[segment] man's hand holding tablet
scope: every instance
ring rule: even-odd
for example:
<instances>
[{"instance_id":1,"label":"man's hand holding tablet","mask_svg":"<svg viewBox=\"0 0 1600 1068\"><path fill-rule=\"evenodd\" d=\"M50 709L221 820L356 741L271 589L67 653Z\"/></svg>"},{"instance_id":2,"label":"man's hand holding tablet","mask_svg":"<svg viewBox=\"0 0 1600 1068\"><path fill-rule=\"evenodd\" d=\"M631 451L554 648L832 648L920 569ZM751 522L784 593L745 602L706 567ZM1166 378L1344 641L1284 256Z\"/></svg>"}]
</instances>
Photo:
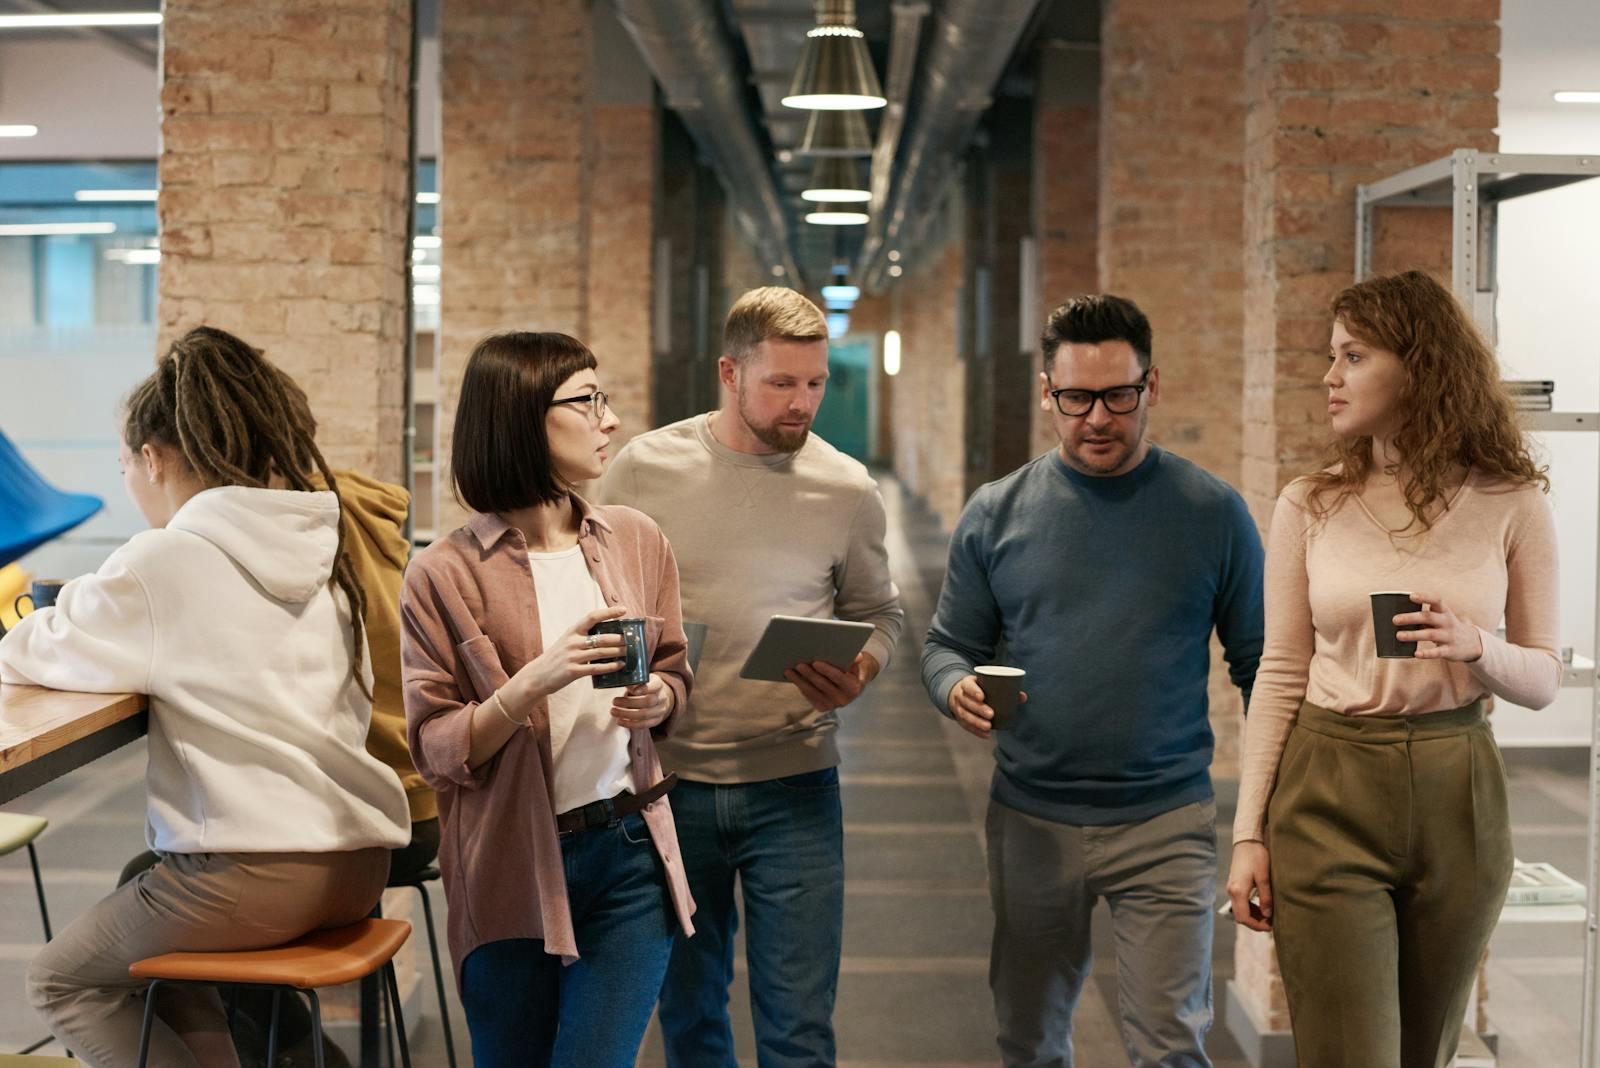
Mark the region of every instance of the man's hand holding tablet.
<instances>
[{"instance_id":1,"label":"man's hand holding tablet","mask_svg":"<svg viewBox=\"0 0 1600 1068\"><path fill-rule=\"evenodd\" d=\"M869 623L775 615L740 671L741 678L771 681L788 681L797 688L816 711L830 711L852 702L881 670L881 664L862 648L876 629Z\"/></svg>"}]
</instances>

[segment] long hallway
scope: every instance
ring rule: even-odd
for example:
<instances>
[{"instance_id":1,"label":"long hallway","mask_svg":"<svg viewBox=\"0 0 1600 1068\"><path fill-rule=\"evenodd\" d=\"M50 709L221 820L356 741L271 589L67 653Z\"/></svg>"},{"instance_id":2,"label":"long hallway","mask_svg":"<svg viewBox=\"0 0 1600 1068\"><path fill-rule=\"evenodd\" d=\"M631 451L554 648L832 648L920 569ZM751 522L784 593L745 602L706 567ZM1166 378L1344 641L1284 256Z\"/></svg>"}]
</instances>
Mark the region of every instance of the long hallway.
<instances>
[{"instance_id":1,"label":"long hallway","mask_svg":"<svg viewBox=\"0 0 1600 1068\"><path fill-rule=\"evenodd\" d=\"M947 540L934 521L891 477L881 476L890 520L889 549L908 615L906 634L891 666L844 716L841 775L846 819L846 913L843 963L836 1014L841 1068L975 1068L996 1065L993 1016L986 976L991 918L986 888L982 826L992 759L988 748L933 711L919 682L918 655L942 578ZM114 754L3 807L49 817L52 825L38 843L54 923L58 930L110 889L122 864L142 847L143 743ZM1502 1068L1542 1068L1575 1062L1581 952L1578 925L1503 925L1490 952L1491 1019L1500 1022ZM1586 785L1579 770L1527 765L1511 753L1512 811L1519 847L1568 871L1582 871ZM0 1051L19 1048L44 1034L22 994L25 964L39 946L39 926L26 859L19 853L0 862ZM1078 1068L1116 1068L1127 1063L1118 1032L1113 954L1103 907L1096 912L1094 974L1074 1023ZM1219 916L1212 961L1218 1018L1208 1045L1216 1068L1246 1068L1247 1063L1220 1017L1226 983L1232 974L1233 925ZM430 982L408 1004L421 1015L412 1048L418 1068L443 1068L444 1050ZM732 998L740 1063L755 1065L741 948ZM1217 783L1219 828L1232 823L1233 782ZM653 1024L638 1062L644 1068L663 1064L659 1036ZM459 1064L471 1062L463 1017L451 996Z\"/></svg>"}]
</instances>

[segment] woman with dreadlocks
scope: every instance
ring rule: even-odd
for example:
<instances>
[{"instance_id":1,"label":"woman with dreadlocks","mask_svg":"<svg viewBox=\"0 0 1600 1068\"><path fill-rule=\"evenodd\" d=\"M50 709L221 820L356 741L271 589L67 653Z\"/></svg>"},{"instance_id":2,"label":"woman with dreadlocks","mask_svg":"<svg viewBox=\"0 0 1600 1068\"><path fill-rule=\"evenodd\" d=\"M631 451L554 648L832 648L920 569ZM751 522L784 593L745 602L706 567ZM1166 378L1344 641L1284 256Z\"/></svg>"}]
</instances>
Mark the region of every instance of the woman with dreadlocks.
<instances>
[{"instance_id":1,"label":"woman with dreadlocks","mask_svg":"<svg viewBox=\"0 0 1600 1068\"><path fill-rule=\"evenodd\" d=\"M130 962L167 951L260 948L366 917L385 885L391 849L409 838L407 799L394 773L366 752L372 686L362 622L365 596L345 550L335 480L313 441L303 407L291 403L288 380L255 349L223 331L201 327L180 338L127 402L120 460L127 492L152 527L114 552L96 573L67 583L55 608L34 612L0 642L0 676L6 681L103 692L138 691L150 697L147 838L162 860L73 921L35 958L28 972L28 996L55 1035L91 1068L135 1065L141 1028L140 982L127 976ZM163 992L151 1041L151 1065L238 1065L220 1000L211 988L182 987Z\"/></svg>"}]
</instances>

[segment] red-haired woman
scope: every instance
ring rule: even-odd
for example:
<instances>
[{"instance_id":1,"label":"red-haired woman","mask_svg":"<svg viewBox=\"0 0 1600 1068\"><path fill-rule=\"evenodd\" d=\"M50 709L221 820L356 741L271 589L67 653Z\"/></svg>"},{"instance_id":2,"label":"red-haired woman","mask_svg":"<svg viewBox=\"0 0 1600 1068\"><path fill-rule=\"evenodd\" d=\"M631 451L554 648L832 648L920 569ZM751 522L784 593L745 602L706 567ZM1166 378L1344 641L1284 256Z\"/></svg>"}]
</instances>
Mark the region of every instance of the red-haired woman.
<instances>
[{"instance_id":1,"label":"red-haired woman","mask_svg":"<svg viewBox=\"0 0 1600 1068\"><path fill-rule=\"evenodd\" d=\"M1250 709L1228 889L1238 923L1274 933L1301 1067L1434 1068L1453 1058L1475 972L1504 900L1513 862L1503 764L1485 715L1489 694L1532 709L1551 703L1559 685L1556 540L1546 477L1529 456L1491 352L1450 292L1421 271L1360 282L1335 298L1327 385L1334 444L1330 467L1287 485L1274 512L1267 550L1265 646ZM1414 659L1377 658L1370 592L1408 590L1416 609L1395 614L1402 641L1418 643Z\"/></svg>"}]
</instances>

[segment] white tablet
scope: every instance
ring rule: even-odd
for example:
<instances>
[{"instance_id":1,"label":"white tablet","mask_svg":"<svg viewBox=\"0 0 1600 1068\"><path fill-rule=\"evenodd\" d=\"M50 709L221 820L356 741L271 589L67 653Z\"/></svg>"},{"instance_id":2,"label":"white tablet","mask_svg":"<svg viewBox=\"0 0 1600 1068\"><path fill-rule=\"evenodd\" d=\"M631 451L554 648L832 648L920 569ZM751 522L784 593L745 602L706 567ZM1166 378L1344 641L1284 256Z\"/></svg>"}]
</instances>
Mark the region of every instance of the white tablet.
<instances>
[{"instance_id":1,"label":"white tablet","mask_svg":"<svg viewBox=\"0 0 1600 1068\"><path fill-rule=\"evenodd\" d=\"M876 628L869 623L779 615L774 615L741 669L740 678L764 681L785 682L784 672L798 663L821 660L847 671Z\"/></svg>"}]
</instances>

